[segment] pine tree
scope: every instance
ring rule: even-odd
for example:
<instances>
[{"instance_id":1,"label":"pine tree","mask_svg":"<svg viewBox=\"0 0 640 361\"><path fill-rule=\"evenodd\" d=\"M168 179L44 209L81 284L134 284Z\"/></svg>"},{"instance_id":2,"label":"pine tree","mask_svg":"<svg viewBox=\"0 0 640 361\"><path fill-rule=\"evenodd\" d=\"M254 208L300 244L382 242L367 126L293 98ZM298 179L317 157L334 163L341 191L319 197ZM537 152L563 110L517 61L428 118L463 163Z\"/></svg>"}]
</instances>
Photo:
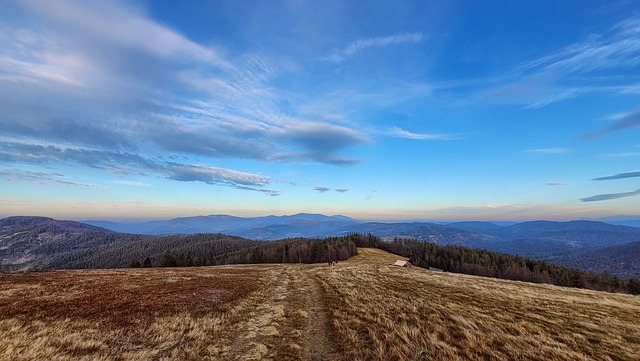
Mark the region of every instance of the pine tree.
<instances>
[{"instance_id":1,"label":"pine tree","mask_svg":"<svg viewBox=\"0 0 640 361\"><path fill-rule=\"evenodd\" d=\"M145 268L150 268L152 267L152 263L150 257L146 257L143 261L142 267Z\"/></svg>"},{"instance_id":2,"label":"pine tree","mask_svg":"<svg viewBox=\"0 0 640 361\"><path fill-rule=\"evenodd\" d=\"M132 260L129 267L132 268L140 268L141 266L140 262L137 260Z\"/></svg>"}]
</instances>

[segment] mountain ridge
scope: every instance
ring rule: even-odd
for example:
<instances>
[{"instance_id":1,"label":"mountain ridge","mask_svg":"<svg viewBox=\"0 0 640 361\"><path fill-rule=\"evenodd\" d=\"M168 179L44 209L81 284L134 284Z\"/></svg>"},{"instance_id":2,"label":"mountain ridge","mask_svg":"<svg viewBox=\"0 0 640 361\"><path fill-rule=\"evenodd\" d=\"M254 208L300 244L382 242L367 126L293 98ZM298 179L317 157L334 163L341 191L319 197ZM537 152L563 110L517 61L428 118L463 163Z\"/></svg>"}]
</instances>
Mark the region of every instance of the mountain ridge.
<instances>
[{"instance_id":1,"label":"mountain ridge","mask_svg":"<svg viewBox=\"0 0 640 361\"><path fill-rule=\"evenodd\" d=\"M346 216L340 215L327 216L322 214L298 213L298 214L278 216L272 215L256 217L240 217L223 214L212 214L205 216L181 217L165 220L129 223L95 220L87 220L82 222L88 224L106 228L118 232L124 232L157 235L184 234L209 233L222 233L255 239L259 238L246 235L256 233L254 230L275 225L283 225L300 224L308 226L312 222L316 222L316 229L319 223L325 222L334 223L338 227L359 222ZM310 237L314 235L314 231L291 230L287 233L265 233L266 237L260 239L272 240L289 237L304 236Z\"/></svg>"},{"instance_id":2,"label":"mountain ridge","mask_svg":"<svg viewBox=\"0 0 640 361\"><path fill-rule=\"evenodd\" d=\"M208 233L223 234L253 240L276 240L288 238L322 238L347 235L352 233L371 234L387 240L412 238L441 245L456 245L524 256L560 264L577 252L592 250L588 255L589 259L607 258L607 262L585 261L580 262L580 268L587 270L598 270L624 275L625 269L614 265L614 259L607 254L617 250L611 247L640 241L640 228L587 220L563 221L530 221L504 226L489 222L455 222L447 224L424 222L363 222L339 215L327 216L319 214L303 213L294 215L245 218L219 214L204 216L174 218L168 224L164 221L143 222L148 235L139 234L132 228L118 229L123 224L98 221L90 223L57 220L45 217L10 217L0 220L0 264L18 266L22 263L31 262L37 267L51 249L62 249L65 257L79 257L91 247L105 247L105 242L122 242L160 235ZM8 257L9 250L21 248L30 249L20 257ZM13 228L13 233L4 232L6 227ZM70 246L62 243L65 236L69 241ZM99 228L100 225L110 226L111 229ZM38 223L47 223L40 228L36 227ZM635 269L635 263L640 264L640 259L630 266ZM30 226L35 227L31 230L24 230ZM27 232L22 235L15 232ZM63 262L59 259L51 262Z\"/></svg>"}]
</instances>

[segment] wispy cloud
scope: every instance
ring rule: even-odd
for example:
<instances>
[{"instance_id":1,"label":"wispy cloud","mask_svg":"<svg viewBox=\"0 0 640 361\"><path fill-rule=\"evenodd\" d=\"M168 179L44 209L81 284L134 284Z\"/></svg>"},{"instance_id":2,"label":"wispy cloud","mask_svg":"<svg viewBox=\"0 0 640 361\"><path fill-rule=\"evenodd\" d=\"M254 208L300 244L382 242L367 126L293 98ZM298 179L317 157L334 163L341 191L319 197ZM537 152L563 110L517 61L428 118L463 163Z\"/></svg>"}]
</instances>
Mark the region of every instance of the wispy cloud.
<instances>
[{"instance_id":1,"label":"wispy cloud","mask_svg":"<svg viewBox=\"0 0 640 361\"><path fill-rule=\"evenodd\" d=\"M394 127L389 130L389 135L396 137L415 140L454 140L461 139L457 136L452 134L422 133L414 133L398 127Z\"/></svg>"},{"instance_id":2,"label":"wispy cloud","mask_svg":"<svg viewBox=\"0 0 640 361\"><path fill-rule=\"evenodd\" d=\"M117 184L130 186L139 187L150 187L151 185L150 183L139 181L119 180L115 180L114 183Z\"/></svg>"},{"instance_id":3,"label":"wispy cloud","mask_svg":"<svg viewBox=\"0 0 640 361\"><path fill-rule=\"evenodd\" d=\"M540 148L527 150L525 151L529 153L544 154L558 154L570 152L571 150L566 148L558 147L550 147L548 148Z\"/></svg>"},{"instance_id":4,"label":"wispy cloud","mask_svg":"<svg viewBox=\"0 0 640 361\"><path fill-rule=\"evenodd\" d=\"M640 17L635 15L617 24L607 33L589 37L583 42L570 45L561 50L523 65L520 71L537 71L541 69L545 71L562 74L573 73L585 73L604 69L619 68L628 68L640 64L640 40L637 35L640 31Z\"/></svg>"},{"instance_id":5,"label":"wispy cloud","mask_svg":"<svg viewBox=\"0 0 640 361\"><path fill-rule=\"evenodd\" d=\"M640 171L633 171L629 172L621 173L613 175L607 176L605 176L592 179L598 181L609 180L613 180L629 178L640 177Z\"/></svg>"},{"instance_id":6,"label":"wispy cloud","mask_svg":"<svg viewBox=\"0 0 640 361\"><path fill-rule=\"evenodd\" d=\"M512 104L521 104L528 108L538 108L589 93L605 93L612 94L637 93L638 87L635 77L629 77L629 71L640 64L640 16L635 14L602 33L592 34L582 41L567 46L535 59L525 62L504 77L506 83L481 92L479 98ZM608 79L604 82L593 82L592 73L603 79ZM629 129L627 125L618 130Z\"/></svg>"},{"instance_id":7,"label":"wispy cloud","mask_svg":"<svg viewBox=\"0 0 640 361\"><path fill-rule=\"evenodd\" d=\"M569 184L566 182L561 182L555 181L557 182L549 182L545 184L548 186L565 186Z\"/></svg>"},{"instance_id":8,"label":"wispy cloud","mask_svg":"<svg viewBox=\"0 0 640 361\"><path fill-rule=\"evenodd\" d=\"M419 32L413 33L401 33L388 36L360 39L352 42L342 49L334 49L329 55L321 59L337 63L343 61L347 58L353 56L366 49L373 48L381 48L394 45L420 43L427 38L427 35Z\"/></svg>"},{"instance_id":9,"label":"wispy cloud","mask_svg":"<svg viewBox=\"0 0 640 361\"><path fill-rule=\"evenodd\" d=\"M337 189L333 189L328 187L320 186L314 186L313 189L318 192L321 193L329 192L330 191L334 191L338 193L345 193L349 191L349 189L341 188Z\"/></svg>"},{"instance_id":10,"label":"wispy cloud","mask_svg":"<svg viewBox=\"0 0 640 361\"><path fill-rule=\"evenodd\" d=\"M28 182L34 184L47 186L50 185L61 185L85 188L96 188L105 189L105 186L93 183L83 182L67 179L63 174L54 172L38 172L15 170L8 170L4 171L0 171L0 177L13 182Z\"/></svg>"},{"instance_id":11,"label":"wispy cloud","mask_svg":"<svg viewBox=\"0 0 640 361\"><path fill-rule=\"evenodd\" d=\"M150 173L162 175L168 179L185 182L196 181L219 186L227 186L237 189L261 192L272 196L279 195L279 191L263 188L272 182L271 178L263 175L203 165L186 164L169 161L157 157L147 158L133 153L106 151L90 149L79 149L18 143L0 142L0 163L27 163L45 165L65 164L72 165L77 165L106 170L115 174L138 174L145 175Z\"/></svg>"},{"instance_id":12,"label":"wispy cloud","mask_svg":"<svg viewBox=\"0 0 640 361\"><path fill-rule=\"evenodd\" d=\"M507 84L485 90L479 93L478 97L483 100L489 100L500 103L522 105L528 109L534 109L541 108L547 105L571 98L585 92L585 90L573 87L569 87L559 86L554 78L547 75L524 76L520 75L521 79Z\"/></svg>"},{"instance_id":13,"label":"wispy cloud","mask_svg":"<svg viewBox=\"0 0 640 361\"><path fill-rule=\"evenodd\" d=\"M620 113L616 113L608 114L601 119L611 121L616 121L624 118L630 115L632 113L626 112L618 112Z\"/></svg>"},{"instance_id":14,"label":"wispy cloud","mask_svg":"<svg viewBox=\"0 0 640 361\"><path fill-rule=\"evenodd\" d=\"M603 156L610 157L626 158L631 157L636 157L640 156L640 152L621 152L617 153L609 153L603 154Z\"/></svg>"},{"instance_id":15,"label":"wispy cloud","mask_svg":"<svg viewBox=\"0 0 640 361\"><path fill-rule=\"evenodd\" d=\"M640 111L639 111L622 116L611 124L603 129L595 132L585 134L579 137L581 139L592 139L602 137L610 134L633 129L640 128Z\"/></svg>"},{"instance_id":16,"label":"wispy cloud","mask_svg":"<svg viewBox=\"0 0 640 361\"><path fill-rule=\"evenodd\" d=\"M590 197L584 198L581 199L582 202L587 202L604 201L611 200L628 197L636 196L640 195L640 189L638 189L638 190L630 192L617 193L605 194L595 195Z\"/></svg>"},{"instance_id":17,"label":"wispy cloud","mask_svg":"<svg viewBox=\"0 0 640 361\"><path fill-rule=\"evenodd\" d=\"M364 199L366 200L370 200L375 198L376 194L379 191L375 190L373 190L366 195Z\"/></svg>"},{"instance_id":18,"label":"wispy cloud","mask_svg":"<svg viewBox=\"0 0 640 361\"><path fill-rule=\"evenodd\" d=\"M581 201L586 202L598 201L611 200L615 199L640 195L640 188L639 190L628 192L606 194L596 195L589 197L580 199ZM593 180L599 181L614 180L630 178L640 177L640 171L633 171L613 175L594 178Z\"/></svg>"}]
</instances>

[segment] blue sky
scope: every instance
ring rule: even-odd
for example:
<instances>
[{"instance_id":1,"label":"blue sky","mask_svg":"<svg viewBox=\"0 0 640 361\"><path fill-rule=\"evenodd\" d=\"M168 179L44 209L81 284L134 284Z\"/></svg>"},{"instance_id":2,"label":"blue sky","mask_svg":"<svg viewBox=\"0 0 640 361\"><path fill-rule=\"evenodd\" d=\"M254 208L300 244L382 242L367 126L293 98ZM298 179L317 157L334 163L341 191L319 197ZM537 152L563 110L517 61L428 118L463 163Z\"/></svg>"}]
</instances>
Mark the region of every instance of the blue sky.
<instances>
[{"instance_id":1,"label":"blue sky","mask_svg":"<svg viewBox=\"0 0 640 361\"><path fill-rule=\"evenodd\" d=\"M76 219L149 219L219 213L247 216L304 212L347 215L359 219L502 220L559 219L640 214L640 5L634 1L379 1L183 1L86 2L25 0L4 2L0 14L0 216L37 215Z\"/></svg>"}]
</instances>

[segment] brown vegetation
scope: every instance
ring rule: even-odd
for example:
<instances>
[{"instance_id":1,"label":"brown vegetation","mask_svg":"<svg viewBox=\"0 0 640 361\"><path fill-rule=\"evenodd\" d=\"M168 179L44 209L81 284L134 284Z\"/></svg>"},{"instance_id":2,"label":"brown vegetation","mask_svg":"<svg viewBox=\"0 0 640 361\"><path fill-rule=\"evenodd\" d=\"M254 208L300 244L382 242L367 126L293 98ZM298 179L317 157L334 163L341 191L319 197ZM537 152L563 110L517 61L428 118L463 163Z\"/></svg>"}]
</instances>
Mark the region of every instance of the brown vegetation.
<instances>
[{"instance_id":1,"label":"brown vegetation","mask_svg":"<svg viewBox=\"0 0 640 361\"><path fill-rule=\"evenodd\" d=\"M361 249L358 256L330 267L326 264L308 265L250 265L186 268L64 271L0 274L0 359L15 360L51 359L120 360L145 359L207 360L232 359L250 360L273 359L345 360L466 359L630 360L640 355L640 297L429 271L415 267L410 269L390 266L398 257L376 249Z\"/></svg>"}]
</instances>

